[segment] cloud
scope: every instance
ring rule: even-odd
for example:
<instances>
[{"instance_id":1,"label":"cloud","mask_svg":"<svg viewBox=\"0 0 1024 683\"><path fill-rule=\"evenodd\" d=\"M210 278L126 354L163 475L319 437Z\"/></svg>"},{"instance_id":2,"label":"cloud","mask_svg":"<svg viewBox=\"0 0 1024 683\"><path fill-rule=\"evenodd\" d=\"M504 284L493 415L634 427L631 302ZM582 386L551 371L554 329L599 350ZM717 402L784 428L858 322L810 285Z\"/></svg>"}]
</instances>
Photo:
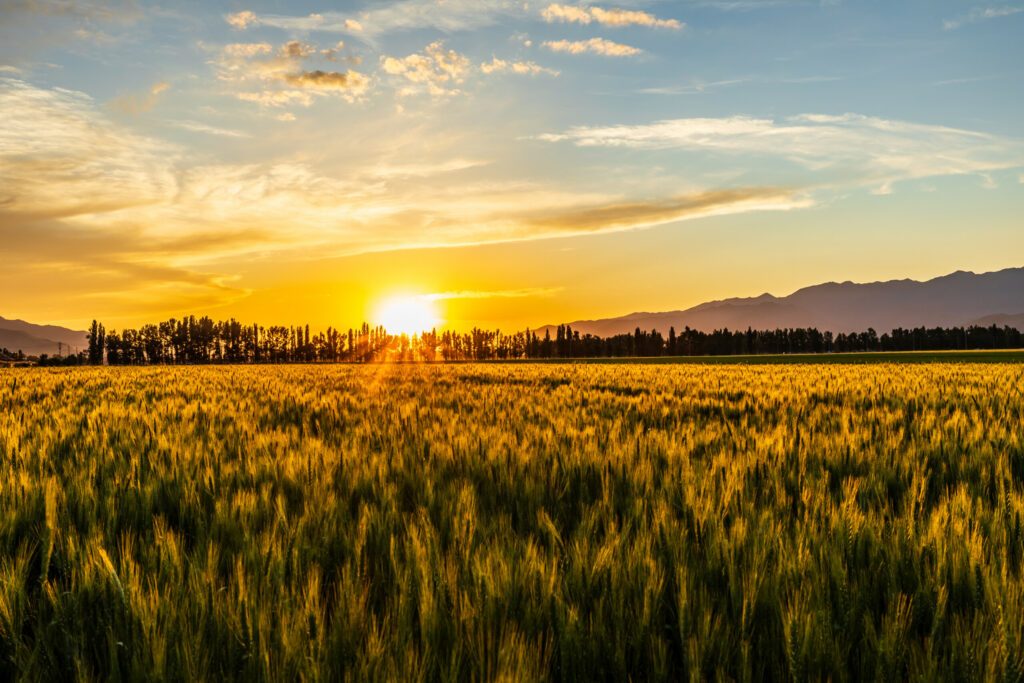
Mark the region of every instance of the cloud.
<instances>
[{"instance_id":1,"label":"cloud","mask_svg":"<svg viewBox=\"0 0 1024 683\"><path fill-rule=\"evenodd\" d=\"M838 4L841 0L700 0L693 3L698 6L707 7L729 12L736 11L740 12L794 6L825 6Z\"/></svg>"},{"instance_id":2,"label":"cloud","mask_svg":"<svg viewBox=\"0 0 1024 683\"><path fill-rule=\"evenodd\" d=\"M690 85L672 86L654 87L644 88L637 91L642 94L663 95L697 95L704 94L712 90L739 85L750 82L750 79L742 78L708 82L696 82Z\"/></svg>"},{"instance_id":3,"label":"cloud","mask_svg":"<svg viewBox=\"0 0 1024 683\"><path fill-rule=\"evenodd\" d=\"M166 82L158 82L151 87L148 91L143 94L130 94L120 96L111 101L111 106L115 109L126 114L138 114L147 112L153 109L157 104L162 93L168 91L172 86Z\"/></svg>"},{"instance_id":4,"label":"cloud","mask_svg":"<svg viewBox=\"0 0 1024 683\"><path fill-rule=\"evenodd\" d=\"M0 15L21 13L36 14L54 17L68 17L78 19L109 20L123 21L137 18L138 8L135 0L101 0L97 2L86 0L5 0L0 6Z\"/></svg>"},{"instance_id":5,"label":"cloud","mask_svg":"<svg viewBox=\"0 0 1024 683\"><path fill-rule=\"evenodd\" d=\"M409 178L434 176L438 174L455 172L487 165L490 162L478 160L457 158L437 163L405 164L382 164L369 168L366 175L373 178Z\"/></svg>"},{"instance_id":6,"label":"cloud","mask_svg":"<svg viewBox=\"0 0 1024 683\"><path fill-rule=\"evenodd\" d=\"M425 91L434 96L450 95L459 92L453 86L462 83L470 67L469 59L453 50L446 49L443 41L437 41L428 45L422 53L414 53L402 58L382 56L380 62L382 70L389 75L397 76L415 85L415 87L406 87L398 92L402 95L409 95Z\"/></svg>"},{"instance_id":7,"label":"cloud","mask_svg":"<svg viewBox=\"0 0 1024 683\"><path fill-rule=\"evenodd\" d=\"M292 59L301 60L306 58L313 54L317 51L315 47L296 40L292 40L282 45L280 52L281 56L287 59Z\"/></svg>"},{"instance_id":8,"label":"cloud","mask_svg":"<svg viewBox=\"0 0 1024 683\"><path fill-rule=\"evenodd\" d=\"M73 91L41 88L11 79L0 79L0 110L5 111L5 125L0 128L0 243L14 258L16 269L6 263L0 278L44 279L30 269L61 269L61 284L92 310L119 307L129 316L145 309L159 313L188 304L207 308L245 296L248 291L230 278L257 259L276 264L388 250L518 241L634 229L680 220L741 211L794 208L808 204L798 193L775 189L734 190L716 193L702 192L664 199L563 191L546 183L503 180L482 181L477 173L453 174L487 163L476 159L424 157L422 162L390 167L391 147L378 148L380 162L332 174L303 161L206 165L180 147L119 128L90 97ZM235 136L234 132L187 120L169 123L199 133ZM409 148L436 150L436 141L424 145L421 131L415 131L413 146L401 141L402 159L415 159Z\"/></svg>"},{"instance_id":9,"label":"cloud","mask_svg":"<svg viewBox=\"0 0 1024 683\"><path fill-rule=\"evenodd\" d=\"M547 297L553 296L565 288L561 287L535 287L529 288L498 290L466 290L439 292L423 295L419 298L431 301L450 300L524 298Z\"/></svg>"},{"instance_id":10,"label":"cloud","mask_svg":"<svg viewBox=\"0 0 1024 683\"><path fill-rule=\"evenodd\" d=\"M602 38L592 38L587 40L577 41L560 40L556 41L547 41L543 43L544 47L556 52L561 52L575 55L589 53L614 57L628 57L640 54L642 50L631 46L618 43Z\"/></svg>"},{"instance_id":11,"label":"cloud","mask_svg":"<svg viewBox=\"0 0 1024 683\"><path fill-rule=\"evenodd\" d=\"M276 51L267 43L237 43L224 46L214 63L221 81L239 83L258 82L262 88L259 92L243 91L234 93L236 98L269 107L281 107L295 105L307 107L312 105L316 95L338 95L351 102L362 97L368 90L370 81L364 74L351 70L342 72L303 68L303 64L310 59L323 58L333 61L334 47L326 57L316 45L293 40L281 45Z\"/></svg>"},{"instance_id":12,"label":"cloud","mask_svg":"<svg viewBox=\"0 0 1024 683\"><path fill-rule=\"evenodd\" d=\"M9 259L0 271L0 287L7 291L18 291L20 304L43 315L59 306L85 317L99 316L109 321L123 315L158 315L185 310L205 310L222 306L248 296L249 290L235 284L233 276L207 272L172 262L188 252L252 243L259 241L259 235L236 232L208 233L204 239L176 240L146 240L139 230L119 226L117 230L92 229L83 230L64 222L41 219L37 220L0 211L0 236ZM49 276L55 270L60 272L60 278Z\"/></svg>"},{"instance_id":13,"label":"cloud","mask_svg":"<svg viewBox=\"0 0 1024 683\"><path fill-rule=\"evenodd\" d=\"M231 58L250 58L261 55L270 55L273 51L273 45L264 42L260 43L234 43L223 46L223 54Z\"/></svg>"},{"instance_id":14,"label":"cloud","mask_svg":"<svg viewBox=\"0 0 1024 683\"><path fill-rule=\"evenodd\" d=\"M340 52L344 49L345 45L344 41L338 41L333 47L321 49L320 54L323 58L329 61L338 61L345 60L357 64L361 62L360 58L356 56L343 57Z\"/></svg>"},{"instance_id":15,"label":"cloud","mask_svg":"<svg viewBox=\"0 0 1024 683\"><path fill-rule=\"evenodd\" d=\"M404 0L399 2L377 3L356 15L330 11L301 16L292 16L268 14L251 17L245 25L255 24L287 30L331 32L357 35L370 40L387 33L429 29L449 33L478 29L499 24L504 18L527 15L522 0L417 0Z\"/></svg>"},{"instance_id":16,"label":"cloud","mask_svg":"<svg viewBox=\"0 0 1024 683\"><path fill-rule=\"evenodd\" d=\"M257 92L239 92L234 95L239 100L258 104L264 107L283 107L295 105L306 107L313 105L314 99L312 94L299 90L265 90Z\"/></svg>"},{"instance_id":17,"label":"cloud","mask_svg":"<svg viewBox=\"0 0 1024 683\"><path fill-rule=\"evenodd\" d=\"M685 27L683 23L675 19L660 19L647 12L635 10L615 9L604 9L594 6L578 6L558 4L550 4L541 13L543 18L549 23L558 22L577 23L586 25L592 23L596 23L611 27L623 27L632 25L657 28L681 29Z\"/></svg>"},{"instance_id":18,"label":"cloud","mask_svg":"<svg viewBox=\"0 0 1024 683\"><path fill-rule=\"evenodd\" d=\"M237 30L246 30L249 26L258 22L258 17L251 11L241 11L235 13L229 14L225 16L225 21L233 28Z\"/></svg>"},{"instance_id":19,"label":"cloud","mask_svg":"<svg viewBox=\"0 0 1024 683\"><path fill-rule=\"evenodd\" d=\"M943 26L944 30L954 30L963 26L988 20L1007 17L1024 12L1024 7L1001 6L999 7L989 7L985 8L977 7L973 9L968 13L958 18L944 21Z\"/></svg>"},{"instance_id":20,"label":"cloud","mask_svg":"<svg viewBox=\"0 0 1024 683\"><path fill-rule=\"evenodd\" d=\"M249 134L239 131L221 128L200 122L188 120L170 122L172 125L183 130L194 132L225 137L240 138L246 138L251 137Z\"/></svg>"},{"instance_id":21,"label":"cloud","mask_svg":"<svg viewBox=\"0 0 1024 683\"><path fill-rule=\"evenodd\" d=\"M255 234L228 233L214 225L204 234L184 239L185 231L174 237L160 236L147 227L126 222L128 217L145 215L171 203L181 188L175 167L181 157L181 150L170 144L126 132L105 118L94 100L81 93L62 89L42 89L18 80L0 79L0 105L6 120L0 131L0 238L6 257L0 276L8 287L22 292L25 301L37 297L43 307L56 298L64 302L79 301L88 296L95 298L132 297L133 306L158 301L166 307L183 298L213 306L242 293L215 277L177 262L191 252L202 251L218 241L236 246L254 241ZM59 269L61 276L55 284L38 274ZM25 281L38 283L27 289Z\"/></svg>"},{"instance_id":22,"label":"cloud","mask_svg":"<svg viewBox=\"0 0 1024 683\"><path fill-rule=\"evenodd\" d=\"M4 125L0 127L0 205L5 211L51 217L110 210L160 201L176 192L176 183L170 167L176 152L172 146L120 130L97 113L94 100L81 93L62 89L40 89L20 80L0 79L0 111L4 111Z\"/></svg>"},{"instance_id":23,"label":"cloud","mask_svg":"<svg viewBox=\"0 0 1024 683\"><path fill-rule=\"evenodd\" d=\"M831 172L840 177L855 178L857 182L885 187L897 181L947 175L976 174L1024 166L1024 145L1021 141L973 131L851 114L838 116L806 114L778 120L743 117L674 119L658 121L650 124L600 127L577 127L560 134L545 135L540 138L551 142L568 141L578 146L644 149L671 149L785 159L819 174Z\"/></svg>"},{"instance_id":24,"label":"cloud","mask_svg":"<svg viewBox=\"0 0 1024 683\"><path fill-rule=\"evenodd\" d=\"M604 203L556 212L546 211L522 216L525 234L552 236L586 233L599 233L646 228L682 220L755 211L796 209L811 206L810 199L790 190L775 188L743 188L704 192L665 199Z\"/></svg>"},{"instance_id":25,"label":"cloud","mask_svg":"<svg viewBox=\"0 0 1024 683\"><path fill-rule=\"evenodd\" d=\"M366 76L358 72L350 70L345 72L327 72L319 70L284 75L284 80L291 86L303 88L309 88L321 91L340 91L348 98L357 98L364 94L368 88L369 80Z\"/></svg>"},{"instance_id":26,"label":"cloud","mask_svg":"<svg viewBox=\"0 0 1024 683\"><path fill-rule=\"evenodd\" d=\"M480 66L481 71L486 74L499 73L510 73L524 75L537 75L544 74L553 76L557 76L561 73L559 71L541 66L531 61L507 61L495 57L489 62L482 63Z\"/></svg>"}]
</instances>

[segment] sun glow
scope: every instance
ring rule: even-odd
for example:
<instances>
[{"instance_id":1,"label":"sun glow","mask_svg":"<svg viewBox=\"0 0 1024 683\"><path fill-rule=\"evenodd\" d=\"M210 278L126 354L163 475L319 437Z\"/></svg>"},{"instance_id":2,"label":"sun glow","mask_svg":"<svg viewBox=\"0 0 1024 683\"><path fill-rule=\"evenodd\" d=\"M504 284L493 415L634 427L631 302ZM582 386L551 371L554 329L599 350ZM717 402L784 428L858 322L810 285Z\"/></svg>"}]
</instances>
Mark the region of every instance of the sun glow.
<instances>
[{"instance_id":1,"label":"sun glow","mask_svg":"<svg viewBox=\"0 0 1024 683\"><path fill-rule=\"evenodd\" d=\"M431 330L441 322L434 302L424 297L414 296L400 296L387 299L378 306L375 318L376 322L381 325L390 333L411 335Z\"/></svg>"}]
</instances>

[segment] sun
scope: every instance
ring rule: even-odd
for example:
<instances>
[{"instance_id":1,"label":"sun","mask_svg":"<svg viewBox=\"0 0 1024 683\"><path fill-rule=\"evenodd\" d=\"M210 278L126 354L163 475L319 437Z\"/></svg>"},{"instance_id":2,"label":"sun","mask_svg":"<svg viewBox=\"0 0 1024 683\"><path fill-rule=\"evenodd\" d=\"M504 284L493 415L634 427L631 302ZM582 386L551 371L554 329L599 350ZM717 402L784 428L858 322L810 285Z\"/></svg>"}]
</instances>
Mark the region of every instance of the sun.
<instances>
[{"instance_id":1,"label":"sun","mask_svg":"<svg viewBox=\"0 0 1024 683\"><path fill-rule=\"evenodd\" d=\"M382 301L378 306L375 317L376 322L384 327L388 333L413 335L430 330L438 325L440 321L434 302L422 296L397 296Z\"/></svg>"}]
</instances>

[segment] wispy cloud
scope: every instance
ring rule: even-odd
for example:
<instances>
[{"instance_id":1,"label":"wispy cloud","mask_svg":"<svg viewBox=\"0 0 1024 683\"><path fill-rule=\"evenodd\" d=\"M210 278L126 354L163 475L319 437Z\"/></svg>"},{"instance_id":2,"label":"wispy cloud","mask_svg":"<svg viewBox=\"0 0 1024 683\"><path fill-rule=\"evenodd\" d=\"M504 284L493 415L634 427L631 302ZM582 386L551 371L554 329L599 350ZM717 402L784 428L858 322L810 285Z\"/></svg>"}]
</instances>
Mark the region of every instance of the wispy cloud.
<instances>
[{"instance_id":1,"label":"wispy cloud","mask_svg":"<svg viewBox=\"0 0 1024 683\"><path fill-rule=\"evenodd\" d=\"M433 176L439 174L455 172L488 165L489 161L470 159L463 159L459 158L435 163L406 164L381 164L368 168L365 175L374 178L409 178Z\"/></svg>"},{"instance_id":2,"label":"wispy cloud","mask_svg":"<svg viewBox=\"0 0 1024 683\"><path fill-rule=\"evenodd\" d=\"M525 15L524 3L517 0L446 0L442 3L435 0L403 0L390 3L379 3L364 11L354 14L331 11L301 16L266 14L257 15L249 11L227 16L229 23L240 28L256 25L292 30L344 33L370 39L388 33L424 29L432 29L448 33L472 30L494 25L507 17Z\"/></svg>"},{"instance_id":3,"label":"wispy cloud","mask_svg":"<svg viewBox=\"0 0 1024 683\"><path fill-rule=\"evenodd\" d=\"M976 7L966 14L957 18L944 21L942 27L946 30L954 30L963 26L989 20L1008 17L1019 13L1024 12L1024 7L1008 6L995 6L993 7Z\"/></svg>"},{"instance_id":4,"label":"wispy cloud","mask_svg":"<svg viewBox=\"0 0 1024 683\"><path fill-rule=\"evenodd\" d=\"M765 84L798 85L835 82L843 79L837 76L796 76L794 77L768 78L762 77L745 77L714 81L695 81L691 84L651 87L641 89L637 91L642 94L687 96L706 94L715 90L747 84Z\"/></svg>"},{"instance_id":5,"label":"wispy cloud","mask_svg":"<svg viewBox=\"0 0 1024 683\"><path fill-rule=\"evenodd\" d=\"M481 71L486 74L499 73L510 73L524 75L539 75L544 74L552 76L557 76L561 73L556 70L541 66L531 61L508 61L494 57L490 62L485 62L480 65Z\"/></svg>"},{"instance_id":6,"label":"wispy cloud","mask_svg":"<svg viewBox=\"0 0 1024 683\"><path fill-rule=\"evenodd\" d=\"M138 4L133 0L5 0L0 6L0 15L26 13L55 17L67 17L77 19L87 19L121 21L136 19L139 13Z\"/></svg>"},{"instance_id":7,"label":"wispy cloud","mask_svg":"<svg viewBox=\"0 0 1024 683\"><path fill-rule=\"evenodd\" d=\"M817 172L832 170L841 176L857 178L860 182L887 188L896 181L947 175L976 174L1024 166L1024 143L1018 140L973 131L851 114L838 116L807 114L779 120L744 117L673 119L642 125L573 128L561 134L545 135L540 138L552 142L567 141L579 146L648 149L673 149L784 158Z\"/></svg>"},{"instance_id":8,"label":"wispy cloud","mask_svg":"<svg viewBox=\"0 0 1024 683\"><path fill-rule=\"evenodd\" d=\"M685 24L675 19L662 19L644 11L613 8L605 9L595 6L585 6L569 5L553 3L547 6L541 13L543 18L548 22L560 22L586 24L595 23L611 27L640 26L658 28L666 28L678 30L684 28Z\"/></svg>"},{"instance_id":9,"label":"wispy cloud","mask_svg":"<svg viewBox=\"0 0 1024 683\"><path fill-rule=\"evenodd\" d=\"M959 85L996 80L1000 76L992 75L985 75L981 76L956 78L936 81L931 84L934 86L942 86Z\"/></svg>"},{"instance_id":10,"label":"wispy cloud","mask_svg":"<svg viewBox=\"0 0 1024 683\"><path fill-rule=\"evenodd\" d=\"M586 40L577 41L561 40L543 42L544 47L553 51L577 55L587 53L612 57L627 57L639 55L643 51L638 48L597 37Z\"/></svg>"},{"instance_id":11,"label":"wispy cloud","mask_svg":"<svg viewBox=\"0 0 1024 683\"><path fill-rule=\"evenodd\" d=\"M550 236L599 233L646 228L684 220L754 211L789 210L811 206L812 200L801 193L786 189L774 188L741 188L705 192L664 199L610 202L574 208L563 211L545 211L522 217L526 235L543 235Z\"/></svg>"},{"instance_id":12,"label":"wispy cloud","mask_svg":"<svg viewBox=\"0 0 1024 683\"><path fill-rule=\"evenodd\" d=\"M731 12L735 11L740 12L791 6L821 6L837 4L839 0L697 0L691 4L702 7L709 7L720 10Z\"/></svg>"},{"instance_id":13,"label":"wispy cloud","mask_svg":"<svg viewBox=\"0 0 1024 683\"><path fill-rule=\"evenodd\" d=\"M170 124L183 130L224 137L239 138L245 138L252 137L248 134L240 131L222 128L196 121L189 120L172 121Z\"/></svg>"},{"instance_id":14,"label":"wispy cloud","mask_svg":"<svg viewBox=\"0 0 1024 683\"><path fill-rule=\"evenodd\" d=\"M696 82L689 85L679 85L643 88L637 91L642 94L663 95L700 95L717 89L739 85L750 82L751 79L742 78L707 82Z\"/></svg>"},{"instance_id":15,"label":"wispy cloud","mask_svg":"<svg viewBox=\"0 0 1024 683\"><path fill-rule=\"evenodd\" d=\"M111 101L111 106L115 109L123 113L130 114L137 114L147 112L153 109L158 102L162 94L170 89L171 85L166 82L159 82L151 86L144 94L129 94L120 96Z\"/></svg>"},{"instance_id":16,"label":"wispy cloud","mask_svg":"<svg viewBox=\"0 0 1024 683\"><path fill-rule=\"evenodd\" d=\"M270 55L273 51L273 46L265 42L259 43L234 43L223 46L223 54L228 57L233 58L250 58L261 55Z\"/></svg>"},{"instance_id":17,"label":"wispy cloud","mask_svg":"<svg viewBox=\"0 0 1024 683\"><path fill-rule=\"evenodd\" d=\"M65 216L153 203L172 195L177 186L170 166L176 153L172 146L123 131L97 113L95 102L83 93L60 89L40 89L20 80L0 79L0 111L4 111L4 125L0 127L0 204L4 210L39 216Z\"/></svg>"}]
</instances>

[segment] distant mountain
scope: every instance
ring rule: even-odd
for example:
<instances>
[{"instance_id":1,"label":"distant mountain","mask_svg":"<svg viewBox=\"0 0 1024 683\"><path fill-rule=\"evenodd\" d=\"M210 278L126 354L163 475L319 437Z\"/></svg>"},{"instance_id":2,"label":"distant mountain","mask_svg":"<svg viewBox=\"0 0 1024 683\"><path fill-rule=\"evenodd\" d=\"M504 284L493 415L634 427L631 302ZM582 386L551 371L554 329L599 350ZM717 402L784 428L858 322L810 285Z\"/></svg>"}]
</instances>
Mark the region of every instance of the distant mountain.
<instances>
[{"instance_id":1,"label":"distant mountain","mask_svg":"<svg viewBox=\"0 0 1024 683\"><path fill-rule=\"evenodd\" d=\"M987 327L993 325L1000 327L1009 327L1024 331L1024 313L1013 315L1000 314L985 316L971 322L973 324Z\"/></svg>"},{"instance_id":2,"label":"distant mountain","mask_svg":"<svg viewBox=\"0 0 1024 683\"><path fill-rule=\"evenodd\" d=\"M11 320L0 317L0 347L15 351L21 350L27 355L39 355L43 353L54 355L61 351L65 354L87 349L88 344L87 333L53 325L38 325L19 320Z\"/></svg>"},{"instance_id":3,"label":"distant mountain","mask_svg":"<svg viewBox=\"0 0 1024 683\"><path fill-rule=\"evenodd\" d=\"M833 282L803 288L787 296L777 297L766 293L752 298L734 298L705 303L688 309L660 313L640 312L614 318L571 322L572 330L603 336L633 332L637 326L644 330L657 329L665 334L672 325L678 331L686 327L709 332L718 329L764 329L812 327L837 333L874 329L881 334L895 328L1004 324L1024 329L1024 268L1013 268L995 272L979 274L961 271L922 282L907 279L873 283ZM538 331L542 336L546 329L554 329L549 326Z\"/></svg>"}]
</instances>

